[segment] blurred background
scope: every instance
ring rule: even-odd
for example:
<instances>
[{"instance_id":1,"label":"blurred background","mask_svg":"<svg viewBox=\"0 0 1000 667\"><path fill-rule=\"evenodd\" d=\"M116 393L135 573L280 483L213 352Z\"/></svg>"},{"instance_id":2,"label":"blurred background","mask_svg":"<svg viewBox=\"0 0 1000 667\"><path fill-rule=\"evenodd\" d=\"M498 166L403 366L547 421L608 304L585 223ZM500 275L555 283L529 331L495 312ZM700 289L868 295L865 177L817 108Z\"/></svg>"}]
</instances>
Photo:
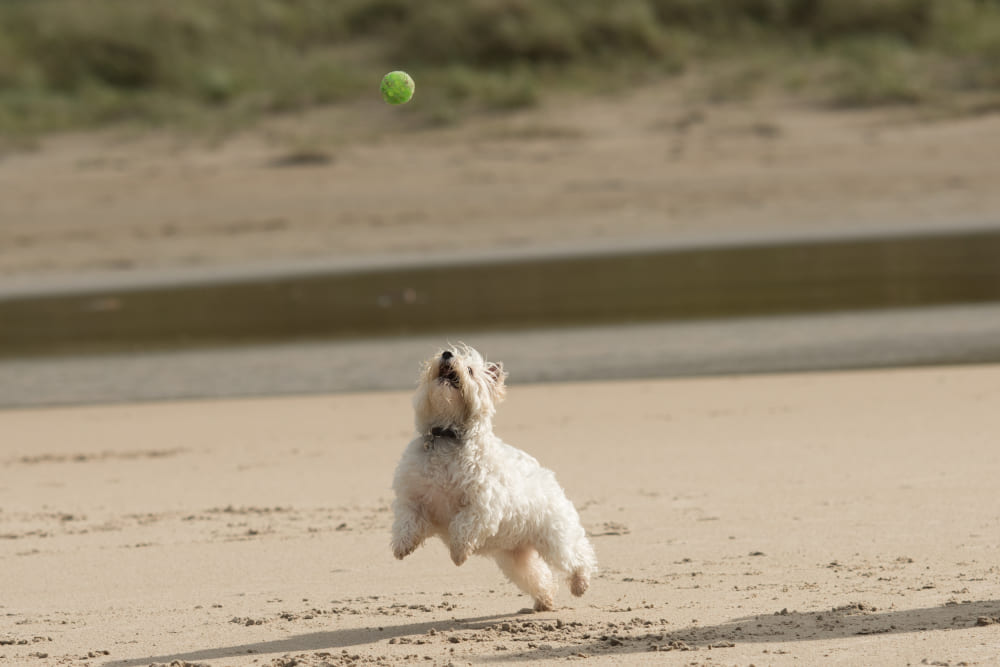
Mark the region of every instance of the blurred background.
<instances>
[{"instance_id":1,"label":"blurred background","mask_svg":"<svg viewBox=\"0 0 1000 667\"><path fill-rule=\"evenodd\" d=\"M341 0L0 0L0 406L392 389L412 387L421 358L462 339L507 364L512 383L1000 361L1000 0ZM379 79L394 68L409 71L418 87L411 103L391 108L378 97Z\"/></svg>"}]
</instances>

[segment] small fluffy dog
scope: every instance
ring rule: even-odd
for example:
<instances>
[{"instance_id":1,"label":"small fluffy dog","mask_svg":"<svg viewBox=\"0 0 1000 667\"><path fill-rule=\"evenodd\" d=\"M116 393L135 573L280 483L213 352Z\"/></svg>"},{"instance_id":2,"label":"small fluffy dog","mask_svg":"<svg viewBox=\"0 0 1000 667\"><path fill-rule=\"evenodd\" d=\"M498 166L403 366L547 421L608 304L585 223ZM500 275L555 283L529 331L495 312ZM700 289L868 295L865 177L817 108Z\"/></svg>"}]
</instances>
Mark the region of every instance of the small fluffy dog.
<instances>
[{"instance_id":1,"label":"small fluffy dog","mask_svg":"<svg viewBox=\"0 0 1000 667\"><path fill-rule=\"evenodd\" d=\"M550 470L543 468L533 457L503 442L493 433L492 422L497 406L505 396L505 374L500 363L487 363L477 351L465 345L438 353L425 363L414 400L417 437L409 443L397 468L394 480L392 551L399 560L410 554L428 537L438 535L449 548L453 562L461 566L472 553L492 557L512 583L534 598L535 611L552 610L556 585L553 569L567 576L571 592L578 597L587 590L597 559L576 511Z\"/></svg>"}]
</instances>

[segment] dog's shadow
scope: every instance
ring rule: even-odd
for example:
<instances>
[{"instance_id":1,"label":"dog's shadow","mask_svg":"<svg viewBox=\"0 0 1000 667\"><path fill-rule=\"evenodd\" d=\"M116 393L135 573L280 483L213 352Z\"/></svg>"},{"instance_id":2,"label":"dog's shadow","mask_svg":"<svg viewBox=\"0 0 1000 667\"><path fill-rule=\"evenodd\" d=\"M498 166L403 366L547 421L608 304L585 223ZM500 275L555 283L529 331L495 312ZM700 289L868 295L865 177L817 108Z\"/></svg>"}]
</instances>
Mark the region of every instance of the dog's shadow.
<instances>
[{"instance_id":1,"label":"dog's shadow","mask_svg":"<svg viewBox=\"0 0 1000 667\"><path fill-rule=\"evenodd\" d=\"M500 661L565 658L583 653L590 655L618 655L649 651L657 646L662 650L696 650L742 643L764 643L787 644L800 641L824 640L876 634L894 634L941 630L960 630L984 624L1000 623L1000 599L904 610L876 611L854 604L831 609L803 612L783 610L774 614L743 617L716 625L620 634L608 631L580 642L558 647L535 648L527 651L507 651L500 655L482 656L485 661ZM356 648L384 640L425 634L433 628L439 632L485 629L499 622L521 616L517 613L461 619L429 621L377 628L350 628L297 635L286 639L199 650L183 653L109 662L104 667L135 667L153 662L194 661L230 658L252 654L294 653ZM551 617L547 614L535 618L543 619Z\"/></svg>"},{"instance_id":2,"label":"dog's shadow","mask_svg":"<svg viewBox=\"0 0 1000 667\"><path fill-rule=\"evenodd\" d=\"M499 622L520 616L516 613L471 618L430 621L392 626L349 628L296 635L285 639L198 650L182 653L113 661L104 663L104 667L135 667L148 665L152 663L170 663L174 661L194 662L260 654L277 654L354 648L384 640L425 634L432 629L437 631L474 630L484 629Z\"/></svg>"},{"instance_id":3,"label":"dog's shadow","mask_svg":"<svg viewBox=\"0 0 1000 667\"><path fill-rule=\"evenodd\" d=\"M1000 623L1000 599L947 604L934 607L903 610L874 611L861 604L851 604L831 609L803 612L783 610L774 614L743 617L713 626L693 626L672 630L616 634L612 630L572 646L506 652L502 655L486 656L483 661L494 662L565 658L578 655L625 655L656 650L699 650L729 647L743 643L759 643L778 644L770 652L784 652L780 645L803 641L839 639L855 636L966 629L978 626Z\"/></svg>"}]
</instances>

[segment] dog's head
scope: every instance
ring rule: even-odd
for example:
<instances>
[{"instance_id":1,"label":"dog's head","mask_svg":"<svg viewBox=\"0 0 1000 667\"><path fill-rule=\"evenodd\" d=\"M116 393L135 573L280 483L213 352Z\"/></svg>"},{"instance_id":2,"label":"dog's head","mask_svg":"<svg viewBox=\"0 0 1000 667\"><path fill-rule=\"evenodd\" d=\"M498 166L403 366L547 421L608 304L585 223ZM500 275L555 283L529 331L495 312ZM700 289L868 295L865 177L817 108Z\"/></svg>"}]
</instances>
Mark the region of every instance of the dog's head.
<instances>
[{"instance_id":1,"label":"dog's head","mask_svg":"<svg viewBox=\"0 0 1000 667\"><path fill-rule=\"evenodd\" d=\"M480 432L492 431L492 420L497 406L505 396L505 373L501 364L497 362L488 362L473 348L462 344L441 351L425 362L414 401L415 417L418 432L425 433L436 427L455 429L464 436L472 436Z\"/></svg>"}]
</instances>

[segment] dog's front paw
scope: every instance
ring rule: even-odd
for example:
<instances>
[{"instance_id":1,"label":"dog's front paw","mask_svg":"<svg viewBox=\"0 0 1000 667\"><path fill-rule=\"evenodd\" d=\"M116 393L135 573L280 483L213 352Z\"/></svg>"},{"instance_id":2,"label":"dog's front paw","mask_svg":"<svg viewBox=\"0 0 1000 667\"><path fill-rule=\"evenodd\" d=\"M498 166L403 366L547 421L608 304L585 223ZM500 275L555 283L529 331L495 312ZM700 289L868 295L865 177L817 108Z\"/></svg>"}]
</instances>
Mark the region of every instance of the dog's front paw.
<instances>
[{"instance_id":1,"label":"dog's front paw","mask_svg":"<svg viewBox=\"0 0 1000 667\"><path fill-rule=\"evenodd\" d=\"M401 560L415 551L418 545L415 541L411 540L393 539L391 546L395 558Z\"/></svg>"},{"instance_id":2,"label":"dog's front paw","mask_svg":"<svg viewBox=\"0 0 1000 667\"><path fill-rule=\"evenodd\" d=\"M456 566L460 566L467 560L471 553L471 548L467 545L457 545L452 543L450 548L451 558Z\"/></svg>"}]
</instances>

